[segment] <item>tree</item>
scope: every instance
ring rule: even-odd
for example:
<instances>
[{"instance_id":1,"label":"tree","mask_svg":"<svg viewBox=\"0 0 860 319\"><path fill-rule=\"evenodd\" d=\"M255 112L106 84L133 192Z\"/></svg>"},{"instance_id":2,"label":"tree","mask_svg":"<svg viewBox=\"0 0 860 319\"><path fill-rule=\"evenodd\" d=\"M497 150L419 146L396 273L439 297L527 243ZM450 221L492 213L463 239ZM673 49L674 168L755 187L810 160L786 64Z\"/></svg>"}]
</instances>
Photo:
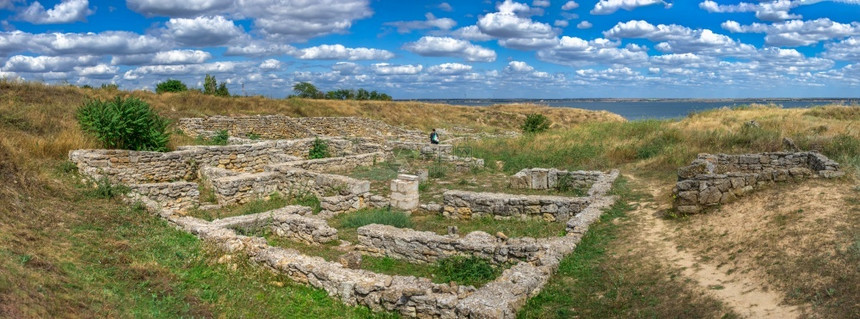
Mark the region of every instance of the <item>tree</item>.
<instances>
[{"instance_id":1,"label":"tree","mask_svg":"<svg viewBox=\"0 0 860 319\"><path fill-rule=\"evenodd\" d=\"M179 92L188 91L187 87L184 83L179 80L172 79L168 79L167 81L156 84L156 93L173 92Z\"/></svg>"},{"instance_id":2,"label":"tree","mask_svg":"<svg viewBox=\"0 0 860 319\"><path fill-rule=\"evenodd\" d=\"M204 89L203 93L209 95L214 95L216 94L217 82L215 77L210 75L211 74L206 74L204 81L204 86L203 84Z\"/></svg>"},{"instance_id":3,"label":"tree","mask_svg":"<svg viewBox=\"0 0 860 319\"><path fill-rule=\"evenodd\" d=\"M299 82L293 86L293 90L297 97L306 98L317 98L323 96L323 93L318 90L314 85L308 82Z\"/></svg>"},{"instance_id":4,"label":"tree","mask_svg":"<svg viewBox=\"0 0 860 319\"><path fill-rule=\"evenodd\" d=\"M359 88L357 92L355 98L355 99L360 100L366 100L370 99L370 92L362 88Z\"/></svg>"},{"instance_id":5,"label":"tree","mask_svg":"<svg viewBox=\"0 0 860 319\"><path fill-rule=\"evenodd\" d=\"M222 82L215 91L215 95L218 96L228 97L231 95L230 94L226 86L226 83Z\"/></svg>"}]
</instances>

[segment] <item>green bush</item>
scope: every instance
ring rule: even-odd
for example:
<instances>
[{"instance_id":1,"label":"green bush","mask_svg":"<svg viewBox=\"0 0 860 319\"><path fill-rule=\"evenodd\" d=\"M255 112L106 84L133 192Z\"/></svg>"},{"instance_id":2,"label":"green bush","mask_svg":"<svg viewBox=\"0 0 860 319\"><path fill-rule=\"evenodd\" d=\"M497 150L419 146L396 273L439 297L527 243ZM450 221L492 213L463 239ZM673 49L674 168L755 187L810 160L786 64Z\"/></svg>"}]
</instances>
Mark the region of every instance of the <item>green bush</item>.
<instances>
[{"instance_id":1,"label":"green bush","mask_svg":"<svg viewBox=\"0 0 860 319\"><path fill-rule=\"evenodd\" d=\"M126 149L142 151L166 151L170 134L167 129L169 122L154 112L147 103L139 99L132 97L124 99L118 95L114 100L103 101L99 100L91 100L77 110L76 117L82 130L96 137L103 147L114 149Z\"/></svg>"},{"instance_id":2,"label":"green bush","mask_svg":"<svg viewBox=\"0 0 860 319\"><path fill-rule=\"evenodd\" d=\"M227 145L228 143L229 138L229 134L227 130L220 130L215 134L217 135L212 136L209 141L211 145Z\"/></svg>"},{"instance_id":3,"label":"green bush","mask_svg":"<svg viewBox=\"0 0 860 319\"><path fill-rule=\"evenodd\" d=\"M385 209L367 209L354 212L345 217L341 225L347 228L356 228L367 225L376 224L388 225L400 228L412 228L413 226L410 216L402 212L392 211Z\"/></svg>"},{"instance_id":4,"label":"green bush","mask_svg":"<svg viewBox=\"0 0 860 319\"><path fill-rule=\"evenodd\" d=\"M438 282L448 282L453 281L462 285L469 285L478 286L494 279L500 274L501 269L490 264L487 260L476 257L454 256L437 261L435 268L435 272Z\"/></svg>"},{"instance_id":5,"label":"green bush","mask_svg":"<svg viewBox=\"0 0 860 319\"><path fill-rule=\"evenodd\" d=\"M309 159L315 159L326 158L330 156L328 148L328 143L324 140L316 138L313 143L309 152Z\"/></svg>"},{"instance_id":6,"label":"green bush","mask_svg":"<svg viewBox=\"0 0 860 319\"><path fill-rule=\"evenodd\" d=\"M123 185L119 184L113 184L107 177L103 177L103 178L96 180L96 184L94 188L88 192L89 196L97 198L110 199L127 193L131 190L129 188Z\"/></svg>"},{"instance_id":7,"label":"green bush","mask_svg":"<svg viewBox=\"0 0 860 319\"><path fill-rule=\"evenodd\" d=\"M522 131L525 133L537 133L545 131L550 128L550 121L547 117L542 114L536 113L528 114L525 121L521 127Z\"/></svg>"},{"instance_id":8,"label":"green bush","mask_svg":"<svg viewBox=\"0 0 860 319\"><path fill-rule=\"evenodd\" d=\"M156 93L173 92L182 92L188 90L187 86L179 80L172 79L168 79L167 81L156 84Z\"/></svg>"}]
</instances>

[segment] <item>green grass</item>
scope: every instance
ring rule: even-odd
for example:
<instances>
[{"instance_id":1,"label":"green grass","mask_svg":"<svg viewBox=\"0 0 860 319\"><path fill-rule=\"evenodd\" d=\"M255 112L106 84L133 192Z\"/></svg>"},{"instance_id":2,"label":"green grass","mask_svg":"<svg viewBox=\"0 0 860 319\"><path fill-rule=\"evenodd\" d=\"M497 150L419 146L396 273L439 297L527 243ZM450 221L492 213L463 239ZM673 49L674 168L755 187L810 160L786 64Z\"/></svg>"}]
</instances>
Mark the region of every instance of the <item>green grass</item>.
<instances>
[{"instance_id":1,"label":"green grass","mask_svg":"<svg viewBox=\"0 0 860 319\"><path fill-rule=\"evenodd\" d=\"M453 256L448 258L439 260L435 266L435 272L438 282L448 282L453 281L463 285L472 285L478 287L496 278L502 271L501 267L495 266L486 260L476 257Z\"/></svg>"},{"instance_id":2,"label":"green grass","mask_svg":"<svg viewBox=\"0 0 860 319\"><path fill-rule=\"evenodd\" d=\"M340 222L340 226L346 228L356 228L367 225L376 224L388 225L400 228L412 228L414 226L409 216L405 213L397 211L392 211L385 209L365 209L344 215Z\"/></svg>"},{"instance_id":3,"label":"green grass","mask_svg":"<svg viewBox=\"0 0 860 319\"><path fill-rule=\"evenodd\" d=\"M250 202L240 205L234 205L211 210L190 210L189 215L211 221L215 219L237 216L255 214L277 209L289 205L300 205L310 207L315 214L321 210L321 205L319 199L314 195L310 193L299 192L299 193L283 195L276 193L271 194L267 199L256 199Z\"/></svg>"},{"instance_id":4,"label":"green grass","mask_svg":"<svg viewBox=\"0 0 860 319\"><path fill-rule=\"evenodd\" d=\"M562 222L549 222L541 220L497 220L491 217L474 218L469 220L458 220L446 218L437 213L425 214L416 212L411 216L416 230L431 231L441 234L447 234L447 226L457 226L460 234L464 235L470 232L479 230L492 234L500 231L509 237L552 237L559 236L564 234L565 224Z\"/></svg>"}]
</instances>

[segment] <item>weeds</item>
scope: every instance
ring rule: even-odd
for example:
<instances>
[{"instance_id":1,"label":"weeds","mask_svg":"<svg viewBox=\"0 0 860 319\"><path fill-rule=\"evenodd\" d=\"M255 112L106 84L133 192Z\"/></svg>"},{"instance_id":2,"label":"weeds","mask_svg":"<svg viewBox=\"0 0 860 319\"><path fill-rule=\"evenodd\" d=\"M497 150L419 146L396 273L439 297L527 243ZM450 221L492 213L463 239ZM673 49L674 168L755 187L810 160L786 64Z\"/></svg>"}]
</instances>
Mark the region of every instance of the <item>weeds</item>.
<instances>
[{"instance_id":1,"label":"weeds","mask_svg":"<svg viewBox=\"0 0 860 319\"><path fill-rule=\"evenodd\" d=\"M95 186L93 189L89 190L87 194L91 197L105 199L110 199L126 194L131 190L129 188L123 185L119 184L113 184L107 177L103 177L95 181Z\"/></svg>"},{"instance_id":2,"label":"weeds","mask_svg":"<svg viewBox=\"0 0 860 319\"><path fill-rule=\"evenodd\" d=\"M313 142L307 158L311 159L315 159L326 158L331 156L329 152L328 143L327 141L317 138Z\"/></svg>"},{"instance_id":3,"label":"weeds","mask_svg":"<svg viewBox=\"0 0 860 319\"><path fill-rule=\"evenodd\" d=\"M410 228L414 227L409 215L405 213L396 211L392 211L385 209L365 209L351 213L344 217L341 223L341 227L352 228L356 228L367 225L374 224L388 225L400 228Z\"/></svg>"}]
</instances>

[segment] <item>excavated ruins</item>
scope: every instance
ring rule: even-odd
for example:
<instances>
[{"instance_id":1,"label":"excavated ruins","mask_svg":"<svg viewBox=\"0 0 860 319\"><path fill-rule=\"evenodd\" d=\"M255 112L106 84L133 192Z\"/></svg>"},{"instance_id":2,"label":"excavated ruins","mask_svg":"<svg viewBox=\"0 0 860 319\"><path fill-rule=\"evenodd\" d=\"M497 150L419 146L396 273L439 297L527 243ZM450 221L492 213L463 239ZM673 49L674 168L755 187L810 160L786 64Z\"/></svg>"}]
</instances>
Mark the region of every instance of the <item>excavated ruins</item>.
<instances>
[{"instance_id":1,"label":"excavated ruins","mask_svg":"<svg viewBox=\"0 0 860 319\"><path fill-rule=\"evenodd\" d=\"M524 170L509 178L512 188L542 190L572 187L588 189L582 197L471 192L451 190L444 193L442 203L419 203L418 177L406 171L391 182L391 193L386 196L371 193L369 181L329 173L341 172L390 160L394 149L410 149L457 166L484 166L481 159L455 156L451 145L431 145L424 142L424 134L361 118L293 118L282 116L183 118L178 125L189 136L211 136L222 130L229 132L231 146L187 146L166 153L117 150L74 150L69 155L81 173L96 180L103 179L127 185L131 190L128 199L143 204L148 210L230 254L244 255L262 266L287 275L296 282L323 289L346 304L367 306L375 311L393 311L405 316L427 318L513 318L526 301L538 293L556 270L562 258L572 252L590 225L617 200L608 193L619 172L575 171L536 168ZM413 263L429 263L451 256L474 256L498 264L514 264L494 280L481 287L434 283L428 278L380 274L356 268L348 262L332 262L287 248L270 246L265 238L245 235L261 228L283 238L306 244L324 244L338 241L338 230L328 225L327 219L362 209L390 207L407 211L422 209L457 219L484 217L519 220L535 219L566 224L566 235L546 238L511 238L475 231L462 236L453 231L446 235L376 224L358 227L358 243L350 243L362 254L391 257ZM191 209L212 209L227 205L241 204L277 193L289 193L297 191L311 193L319 198L322 210L315 215L309 207L289 206L266 212L207 221L187 214ZM305 159L315 139L325 140L333 157L318 159ZM214 190L216 205L201 205L199 184ZM267 140L250 140L251 135Z\"/></svg>"}]
</instances>

